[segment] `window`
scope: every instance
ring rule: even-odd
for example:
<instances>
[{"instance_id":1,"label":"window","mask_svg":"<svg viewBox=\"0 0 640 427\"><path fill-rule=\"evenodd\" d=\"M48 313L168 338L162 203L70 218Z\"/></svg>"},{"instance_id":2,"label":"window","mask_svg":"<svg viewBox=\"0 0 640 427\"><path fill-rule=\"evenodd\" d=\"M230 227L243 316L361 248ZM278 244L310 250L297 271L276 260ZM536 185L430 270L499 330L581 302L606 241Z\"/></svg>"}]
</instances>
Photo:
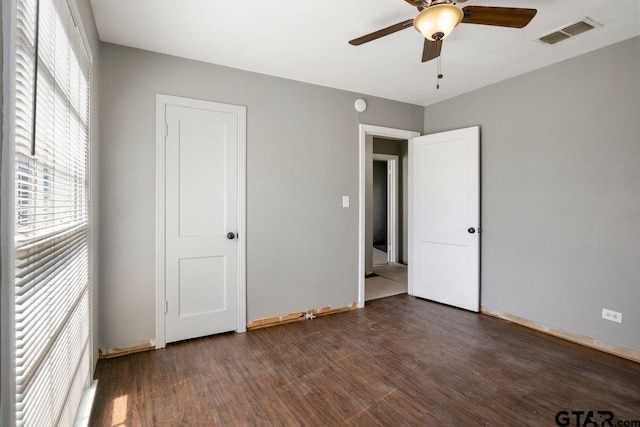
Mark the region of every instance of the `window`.
<instances>
[{"instance_id":1,"label":"window","mask_svg":"<svg viewBox=\"0 0 640 427\"><path fill-rule=\"evenodd\" d=\"M15 169L15 255L14 310L15 424L19 426L65 426L73 424L77 409L90 372L90 338L88 227L88 158L89 134L90 63L66 0L16 0L14 141Z\"/></svg>"}]
</instances>

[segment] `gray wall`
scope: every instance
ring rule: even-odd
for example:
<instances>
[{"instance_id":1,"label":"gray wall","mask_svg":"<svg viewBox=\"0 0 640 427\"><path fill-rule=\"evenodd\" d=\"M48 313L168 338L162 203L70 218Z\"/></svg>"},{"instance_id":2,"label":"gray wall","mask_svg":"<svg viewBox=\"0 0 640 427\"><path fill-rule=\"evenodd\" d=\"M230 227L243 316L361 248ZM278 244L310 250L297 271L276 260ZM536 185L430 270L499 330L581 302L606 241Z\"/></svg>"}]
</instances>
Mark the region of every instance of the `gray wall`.
<instances>
[{"instance_id":1,"label":"gray wall","mask_svg":"<svg viewBox=\"0 0 640 427\"><path fill-rule=\"evenodd\" d=\"M425 108L425 134L475 125L481 125L482 254L481 305L489 309L508 313L552 327L591 337L612 344L640 351L640 150L640 37L611 46ZM619 324L601 319L602 307L623 312L623 324Z\"/></svg>"},{"instance_id":2,"label":"gray wall","mask_svg":"<svg viewBox=\"0 0 640 427\"><path fill-rule=\"evenodd\" d=\"M161 93L247 106L248 127L247 132L247 305L249 321L325 306L343 307L357 300L358 280L358 145L360 123L414 130L423 129L423 107L367 97L368 109L359 115L352 105L361 95L104 43L101 74L100 219L101 346L109 347L137 345L155 337L154 303L155 287L155 93ZM351 208L341 208L343 195L351 196Z\"/></svg>"}]
</instances>

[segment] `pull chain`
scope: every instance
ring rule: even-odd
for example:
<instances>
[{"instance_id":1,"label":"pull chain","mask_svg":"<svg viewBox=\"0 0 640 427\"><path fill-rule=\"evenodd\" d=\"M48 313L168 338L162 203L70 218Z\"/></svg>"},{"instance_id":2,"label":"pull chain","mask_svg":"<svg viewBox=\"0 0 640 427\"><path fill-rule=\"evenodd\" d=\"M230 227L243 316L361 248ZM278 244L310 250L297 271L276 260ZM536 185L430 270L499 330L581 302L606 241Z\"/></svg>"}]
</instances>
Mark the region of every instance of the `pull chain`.
<instances>
[{"instance_id":1,"label":"pull chain","mask_svg":"<svg viewBox=\"0 0 640 427\"><path fill-rule=\"evenodd\" d=\"M441 56L438 56L437 61L437 72L436 89L439 89L440 87L439 80L443 78L443 74L441 72Z\"/></svg>"}]
</instances>

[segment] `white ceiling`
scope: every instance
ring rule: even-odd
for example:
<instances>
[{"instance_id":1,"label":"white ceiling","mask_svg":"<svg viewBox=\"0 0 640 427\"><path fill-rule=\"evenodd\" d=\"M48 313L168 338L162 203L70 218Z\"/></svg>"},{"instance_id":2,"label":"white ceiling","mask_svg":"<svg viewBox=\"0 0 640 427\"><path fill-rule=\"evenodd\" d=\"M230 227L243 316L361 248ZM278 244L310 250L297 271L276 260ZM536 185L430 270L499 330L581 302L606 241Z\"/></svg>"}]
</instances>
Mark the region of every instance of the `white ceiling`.
<instances>
[{"instance_id":1,"label":"white ceiling","mask_svg":"<svg viewBox=\"0 0 640 427\"><path fill-rule=\"evenodd\" d=\"M524 30L462 24L444 41L442 53L442 71L444 75L440 89L436 90L436 60L420 63L423 40L418 32L410 28L357 47L347 44L349 40L413 17L418 11L403 0L234 0L91 0L100 37L103 41L261 73L421 105L427 105L557 62L624 40L640 34L640 2L635 0L470 0L461 6L473 5L536 8L539 13ZM589 17L604 26L554 45L544 45L536 41L539 37L584 18Z\"/></svg>"}]
</instances>

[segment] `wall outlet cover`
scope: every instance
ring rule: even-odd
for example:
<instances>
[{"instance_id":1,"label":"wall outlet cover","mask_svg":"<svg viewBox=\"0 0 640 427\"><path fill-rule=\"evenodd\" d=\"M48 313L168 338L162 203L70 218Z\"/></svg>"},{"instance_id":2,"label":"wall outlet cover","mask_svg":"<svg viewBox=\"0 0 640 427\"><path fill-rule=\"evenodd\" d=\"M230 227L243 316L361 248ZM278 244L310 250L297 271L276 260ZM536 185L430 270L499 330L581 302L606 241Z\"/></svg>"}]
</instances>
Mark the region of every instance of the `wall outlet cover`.
<instances>
[{"instance_id":1,"label":"wall outlet cover","mask_svg":"<svg viewBox=\"0 0 640 427\"><path fill-rule=\"evenodd\" d=\"M608 320L619 323L622 323L622 313L611 310L604 308L602 310L602 318Z\"/></svg>"}]
</instances>

